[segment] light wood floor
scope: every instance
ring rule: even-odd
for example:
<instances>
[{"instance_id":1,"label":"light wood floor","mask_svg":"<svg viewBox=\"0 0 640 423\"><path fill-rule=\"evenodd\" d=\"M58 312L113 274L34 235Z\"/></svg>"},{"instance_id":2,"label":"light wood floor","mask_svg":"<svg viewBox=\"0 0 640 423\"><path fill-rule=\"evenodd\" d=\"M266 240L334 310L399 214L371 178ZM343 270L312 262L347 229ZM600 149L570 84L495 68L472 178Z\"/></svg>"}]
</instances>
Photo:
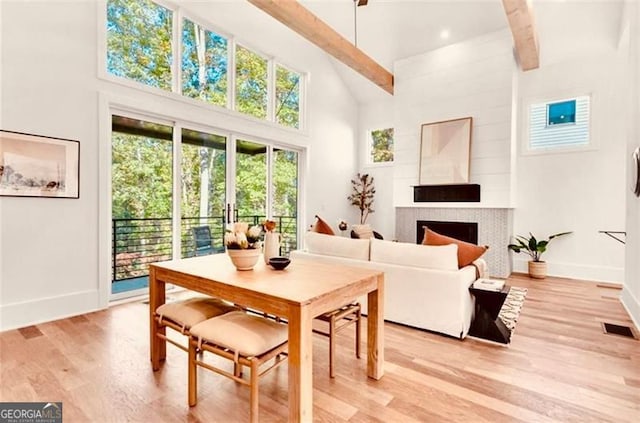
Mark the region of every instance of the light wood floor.
<instances>
[{"instance_id":1,"label":"light wood floor","mask_svg":"<svg viewBox=\"0 0 640 423\"><path fill-rule=\"evenodd\" d=\"M386 324L386 374L379 382L366 378L366 359L354 359L352 342L353 332L349 329L341 333L336 379L328 378L328 351L326 338L317 336L314 341L314 420L320 422L509 422L518 421L541 422L640 422L640 341L602 333L600 321L630 325L630 321L618 300L619 290L582 282L551 278L544 281L533 281L525 276L511 276L509 284L530 289L511 344L508 348L468 339L461 341L392 324ZM186 354L168 345L167 361L159 372L152 372L148 356L147 304L137 302L114 307L107 310L0 334L0 401L63 401L64 422L119 422L123 421L158 422L232 422L248 420L248 389L213 373L200 371L199 405L190 409L187 404ZM287 421L287 364L262 378L260 401L261 421Z\"/></svg>"}]
</instances>

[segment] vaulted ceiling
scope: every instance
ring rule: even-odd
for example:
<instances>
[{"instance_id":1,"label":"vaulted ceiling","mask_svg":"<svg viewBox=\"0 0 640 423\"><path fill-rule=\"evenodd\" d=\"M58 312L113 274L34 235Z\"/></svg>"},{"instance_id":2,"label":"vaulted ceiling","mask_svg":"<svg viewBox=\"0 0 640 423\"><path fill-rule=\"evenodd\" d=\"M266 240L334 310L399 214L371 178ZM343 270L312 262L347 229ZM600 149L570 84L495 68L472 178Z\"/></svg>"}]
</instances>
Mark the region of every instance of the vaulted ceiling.
<instances>
[{"instance_id":1,"label":"vaulted ceiling","mask_svg":"<svg viewBox=\"0 0 640 423\"><path fill-rule=\"evenodd\" d=\"M392 73L394 61L509 27L501 0L369 0L368 5L354 8L354 0L301 0L300 3L348 40L355 41L355 31L357 26L357 47ZM533 0L533 7L539 39L541 66L568 58L617 48L623 0ZM282 24L244 0L223 0L208 2L186 0L187 7L207 20L269 52L269 46L260 44L279 38L301 37ZM358 102L365 103L392 98L389 94L336 59L330 58L336 70ZM304 40L291 45L319 49L308 41Z\"/></svg>"}]
</instances>

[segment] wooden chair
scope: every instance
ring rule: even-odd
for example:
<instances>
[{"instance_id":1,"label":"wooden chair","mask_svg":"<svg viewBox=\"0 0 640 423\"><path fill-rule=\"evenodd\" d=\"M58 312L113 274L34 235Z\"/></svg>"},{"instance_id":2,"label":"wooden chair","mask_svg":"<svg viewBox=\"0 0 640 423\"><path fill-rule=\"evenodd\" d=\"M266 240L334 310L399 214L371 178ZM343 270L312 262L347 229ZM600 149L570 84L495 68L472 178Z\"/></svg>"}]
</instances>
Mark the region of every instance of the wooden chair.
<instances>
[{"instance_id":1,"label":"wooden chair","mask_svg":"<svg viewBox=\"0 0 640 423\"><path fill-rule=\"evenodd\" d=\"M355 302L317 317L317 319L328 323L329 330L327 332L317 329L312 330L316 333L329 337L329 368L330 378L335 378L335 372L336 336L339 331L352 324L355 324L355 353L357 358L360 358L361 319L361 305Z\"/></svg>"},{"instance_id":2,"label":"wooden chair","mask_svg":"<svg viewBox=\"0 0 640 423\"><path fill-rule=\"evenodd\" d=\"M259 422L259 377L282 364L287 355L288 326L260 316L246 314L244 311L235 311L209 319L192 327L189 345L189 364L188 369L189 391L188 406L195 406L197 402L197 366L202 367L250 387L250 422ZM232 373L204 362L204 353L201 359L196 358L199 352L210 352L216 355L233 361L235 369ZM242 366L246 366L251 369L249 380L243 379L241 373ZM267 368L260 372L260 367L271 359L275 361Z\"/></svg>"},{"instance_id":3,"label":"wooden chair","mask_svg":"<svg viewBox=\"0 0 640 423\"><path fill-rule=\"evenodd\" d=\"M233 311L239 310L238 307L229 304L219 299L208 297L201 296L164 304L158 307L155 312L155 318L158 323L158 331L155 335L188 353L188 346L185 346L174 340L167 337L165 328L168 327L186 336L190 336L190 329L195 325L213 317L218 316Z\"/></svg>"}]
</instances>

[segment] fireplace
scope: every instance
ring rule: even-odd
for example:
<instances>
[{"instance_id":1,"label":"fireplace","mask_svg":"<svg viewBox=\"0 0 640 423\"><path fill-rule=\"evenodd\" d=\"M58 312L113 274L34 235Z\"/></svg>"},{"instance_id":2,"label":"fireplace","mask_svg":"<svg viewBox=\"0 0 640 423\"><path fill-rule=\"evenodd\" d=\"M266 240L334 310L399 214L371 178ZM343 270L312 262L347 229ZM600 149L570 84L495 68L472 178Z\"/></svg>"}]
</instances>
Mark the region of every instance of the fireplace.
<instances>
[{"instance_id":1,"label":"fireplace","mask_svg":"<svg viewBox=\"0 0 640 423\"><path fill-rule=\"evenodd\" d=\"M430 229L442 235L448 236L459 240L475 244L478 242L478 223L474 222L456 222L444 221L416 220L416 243L421 244L424 238L424 231L423 227L426 226Z\"/></svg>"},{"instance_id":2,"label":"fireplace","mask_svg":"<svg viewBox=\"0 0 640 423\"><path fill-rule=\"evenodd\" d=\"M483 256L487 263L491 277L507 278L511 272L511 262L507 246L511 241L511 236L513 224L513 210L509 208L469 207L434 207L410 206L408 207L396 207L396 239L401 242L421 243L423 239L423 231L422 226L427 226L439 233L463 240L491 247ZM470 235L467 228L461 232L450 232L451 225L460 224L464 227L475 226L470 230L476 233ZM442 227L437 224L445 223Z\"/></svg>"}]
</instances>

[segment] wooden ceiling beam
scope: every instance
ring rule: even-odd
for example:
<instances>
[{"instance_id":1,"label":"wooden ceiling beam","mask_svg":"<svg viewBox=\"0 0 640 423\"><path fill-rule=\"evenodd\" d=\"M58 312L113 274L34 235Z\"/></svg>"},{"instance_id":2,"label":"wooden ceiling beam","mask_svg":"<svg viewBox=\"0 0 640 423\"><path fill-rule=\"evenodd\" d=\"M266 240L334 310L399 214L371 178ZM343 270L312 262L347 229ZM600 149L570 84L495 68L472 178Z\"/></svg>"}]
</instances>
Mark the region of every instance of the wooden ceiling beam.
<instances>
[{"instance_id":1,"label":"wooden ceiling beam","mask_svg":"<svg viewBox=\"0 0 640 423\"><path fill-rule=\"evenodd\" d=\"M326 52L353 69L392 95L394 91L393 80L393 75L387 70L329 26L315 15L295 0L248 0L248 1L322 49Z\"/></svg>"},{"instance_id":2,"label":"wooden ceiling beam","mask_svg":"<svg viewBox=\"0 0 640 423\"><path fill-rule=\"evenodd\" d=\"M530 0L502 0L503 6L505 10L513 37L517 57L523 71L535 69L539 67L539 48L532 7Z\"/></svg>"}]
</instances>

